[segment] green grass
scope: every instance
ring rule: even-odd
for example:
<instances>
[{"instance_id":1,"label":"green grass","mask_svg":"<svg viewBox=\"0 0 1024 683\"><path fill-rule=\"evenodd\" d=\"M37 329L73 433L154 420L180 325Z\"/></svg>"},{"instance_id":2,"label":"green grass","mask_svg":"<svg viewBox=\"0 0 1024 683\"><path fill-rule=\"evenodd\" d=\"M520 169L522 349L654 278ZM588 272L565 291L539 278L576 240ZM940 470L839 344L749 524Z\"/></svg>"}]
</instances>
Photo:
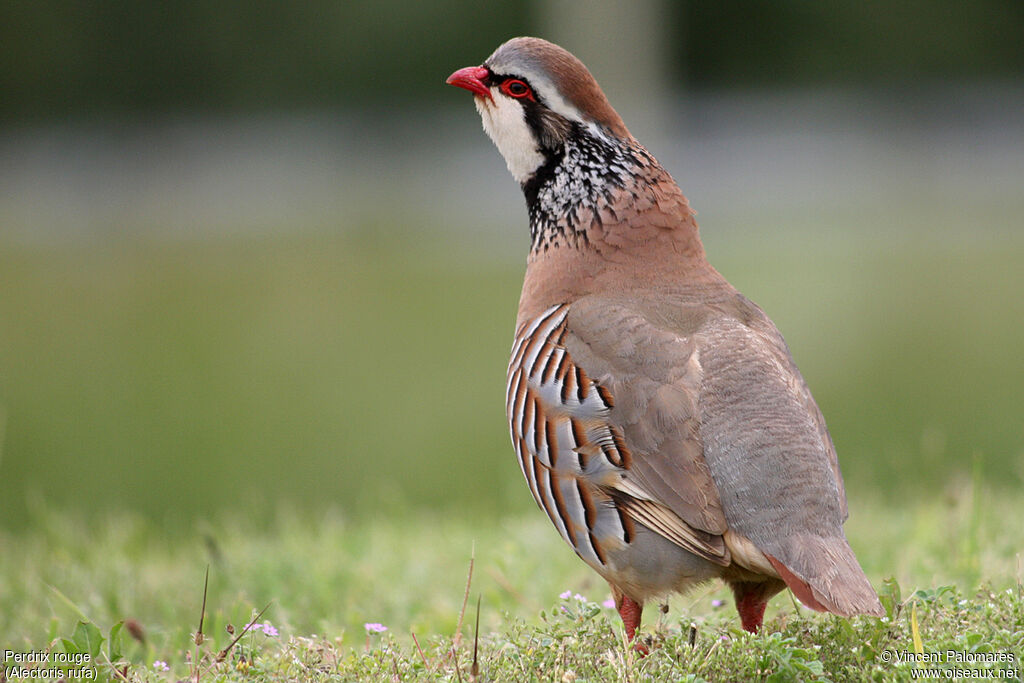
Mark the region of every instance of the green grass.
<instances>
[{"instance_id":1,"label":"green grass","mask_svg":"<svg viewBox=\"0 0 1024 683\"><path fill-rule=\"evenodd\" d=\"M449 491L440 489L439 465L447 471L443 480L459 486L467 503L478 507L509 496L504 480L479 486L468 464L481 453L497 458L504 445L499 398L517 295L516 267L470 266L446 262L442 255L329 238L165 246L118 244L78 250L5 250L0 257L0 356L3 360L0 399L8 427L1 460L10 502L0 512L0 526L24 523L26 495L35 493L95 511L93 491L102 491L98 507L128 507L173 523L237 505L257 513L269 487L275 500L342 501L353 510L382 504L434 504L446 499Z\"/></svg>"},{"instance_id":2,"label":"green grass","mask_svg":"<svg viewBox=\"0 0 1024 683\"><path fill-rule=\"evenodd\" d=\"M1024 499L969 487L910 506L881 500L856 500L846 529L863 565L890 608L890 619L858 618L848 621L798 608L786 592L771 601L764 633L752 638L741 633L730 596L716 581L673 600L667 615L648 605L643 633L654 643L652 656L641 660L621 644L621 628L615 611L599 606L609 595L608 588L568 550L540 513L492 521L429 515L354 522L336 513L313 517L281 511L267 528L235 512L174 537L139 515L117 514L93 522L42 508L33 510L33 533L0 535L0 619L1 647L18 651L65 649L64 637L73 643L78 621L92 623L105 638L120 621L133 620L146 635L142 644L121 630L119 650L135 680L175 681L193 671L206 567L210 572L202 652L208 653L203 680L388 680L397 666L401 680L467 680L477 598L480 602L480 680L573 680L643 680L646 674L678 680L690 675L709 680L907 680L909 668L884 662L882 651L914 651L910 620L915 609L924 651L1004 652L1024 655L1024 596L1020 561L1024 529L1006 520L1002 511L1021 509ZM269 604L259 623L271 622L279 635L247 634L219 665L211 660L245 624ZM458 657L459 675L447 653L458 630L471 558L473 571ZM384 623L387 634L367 636L364 623ZM586 603L558 598L566 590L586 596ZM155 660L167 661L171 672L153 671ZM690 624L695 625L695 646L689 646Z\"/></svg>"}]
</instances>

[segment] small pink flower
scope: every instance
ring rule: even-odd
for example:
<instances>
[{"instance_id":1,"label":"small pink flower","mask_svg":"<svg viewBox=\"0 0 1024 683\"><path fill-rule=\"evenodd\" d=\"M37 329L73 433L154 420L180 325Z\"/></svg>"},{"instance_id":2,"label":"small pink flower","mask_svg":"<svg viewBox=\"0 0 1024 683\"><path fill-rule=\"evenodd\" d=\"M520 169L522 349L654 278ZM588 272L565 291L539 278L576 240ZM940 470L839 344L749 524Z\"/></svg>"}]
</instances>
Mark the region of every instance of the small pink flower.
<instances>
[{"instance_id":1,"label":"small pink flower","mask_svg":"<svg viewBox=\"0 0 1024 683\"><path fill-rule=\"evenodd\" d=\"M571 598L572 594L572 591L568 590L567 590L561 594L560 593L559 598L563 600L567 600Z\"/></svg>"},{"instance_id":2,"label":"small pink flower","mask_svg":"<svg viewBox=\"0 0 1024 683\"><path fill-rule=\"evenodd\" d=\"M725 604L723 600L719 599L713 599L711 602L711 606L716 609L721 607Z\"/></svg>"},{"instance_id":3,"label":"small pink flower","mask_svg":"<svg viewBox=\"0 0 1024 683\"><path fill-rule=\"evenodd\" d=\"M268 621L266 621L262 624L253 624L249 631L262 631L266 636L273 637L278 637L279 631Z\"/></svg>"},{"instance_id":4,"label":"small pink flower","mask_svg":"<svg viewBox=\"0 0 1024 683\"><path fill-rule=\"evenodd\" d=\"M614 598L609 598L602 602L602 607L610 609L614 609L616 607Z\"/></svg>"},{"instance_id":5,"label":"small pink flower","mask_svg":"<svg viewBox=\"0 0 1024 683\"><path fill-rule=\"evenodd\" d=\"M158 671L169 671L169 666L165 661L159 660L155 660L153 663L153 668Z\"/></svg>"},{"instance_id":6,"label":"small pink flower","mask_svg":"<svg viewBox=\"0 0 1024 683\"><path fill-rule=\"evenodd\" d=\"M365 623L364 626L368 634L373 633L382 633L387 632L388 628L382 624L378 623Z\"/></svg>"}]
</instances>

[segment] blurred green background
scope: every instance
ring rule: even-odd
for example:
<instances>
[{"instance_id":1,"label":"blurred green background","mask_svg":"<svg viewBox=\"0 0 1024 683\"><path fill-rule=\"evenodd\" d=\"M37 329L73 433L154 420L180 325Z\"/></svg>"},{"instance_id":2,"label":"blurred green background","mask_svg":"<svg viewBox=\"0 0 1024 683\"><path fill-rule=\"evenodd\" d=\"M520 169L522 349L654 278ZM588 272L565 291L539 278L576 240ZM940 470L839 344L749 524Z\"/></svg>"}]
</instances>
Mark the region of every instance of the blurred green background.
<instances>
[{"instance_id":1,"label":"blurred green background","mask_svg":"<svg viewBox=\"0 0 1024 683\"><path fill-rule=\"evenodd\" d=\"M442 84L451 70L480 62L508 36L533 33L564 44L588 63L635 134L666 164L696 208L712 262L767 312L783 331L831 427L852 497L865 490L888 500L937 495L977 468L992 487L1020 488L1024 479L1024 64L1024 5L1016 1L879 3L737 2L373 3L319 2L193 2L0 3L0 527L23 530L39 505L93 514L127 507L179 529L226 510L269 519L281 505L317 510L333 507L354 518L438 511L466 517L516 512L533 507L508 443L503 404L504 374L527 245L526 217L518 191L482 132L468 96Z\"/></svg>"}]
</instances>

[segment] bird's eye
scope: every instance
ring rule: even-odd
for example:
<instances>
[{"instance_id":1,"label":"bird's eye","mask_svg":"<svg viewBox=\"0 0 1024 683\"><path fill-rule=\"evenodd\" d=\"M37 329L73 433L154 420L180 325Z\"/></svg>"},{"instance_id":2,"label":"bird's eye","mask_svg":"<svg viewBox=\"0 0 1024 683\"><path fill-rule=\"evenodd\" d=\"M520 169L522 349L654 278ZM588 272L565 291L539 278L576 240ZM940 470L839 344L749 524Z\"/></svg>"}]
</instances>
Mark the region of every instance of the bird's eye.
<instances>
[{"instance_id":1,"label":"bird's eye","mask_svg":"<svg viewBox=\"0 0 1024 683\"><path fill-rule=\"evenodd\" d=\"M501 83L500 89L504 93L515 98L523 98L534 99L530 88L524 81L517 79L508 79Z\"/></svg>"}]
</instances>

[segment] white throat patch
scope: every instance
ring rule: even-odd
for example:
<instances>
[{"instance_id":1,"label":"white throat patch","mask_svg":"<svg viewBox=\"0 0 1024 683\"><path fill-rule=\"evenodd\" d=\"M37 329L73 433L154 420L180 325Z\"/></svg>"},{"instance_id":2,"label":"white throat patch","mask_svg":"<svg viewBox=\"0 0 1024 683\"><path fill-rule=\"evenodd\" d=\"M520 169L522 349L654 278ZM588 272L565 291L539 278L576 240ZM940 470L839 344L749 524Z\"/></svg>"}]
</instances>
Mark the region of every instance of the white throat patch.
<instances>
[{"instance_id":1,"label":"white throat patch","mask_svg":"<svg viewBox=\"0 0 1024 683\"><path fill-rule=\"evenodd\" d=\"M509 170L517 182L524 184L545 161L532 132L525 120L524 110L519 103L500 93L496 87L491 87L493 99L478 97L474 98L477 109L481 116L484 129L506 161Z\"/></svg>"}]
</instances>

